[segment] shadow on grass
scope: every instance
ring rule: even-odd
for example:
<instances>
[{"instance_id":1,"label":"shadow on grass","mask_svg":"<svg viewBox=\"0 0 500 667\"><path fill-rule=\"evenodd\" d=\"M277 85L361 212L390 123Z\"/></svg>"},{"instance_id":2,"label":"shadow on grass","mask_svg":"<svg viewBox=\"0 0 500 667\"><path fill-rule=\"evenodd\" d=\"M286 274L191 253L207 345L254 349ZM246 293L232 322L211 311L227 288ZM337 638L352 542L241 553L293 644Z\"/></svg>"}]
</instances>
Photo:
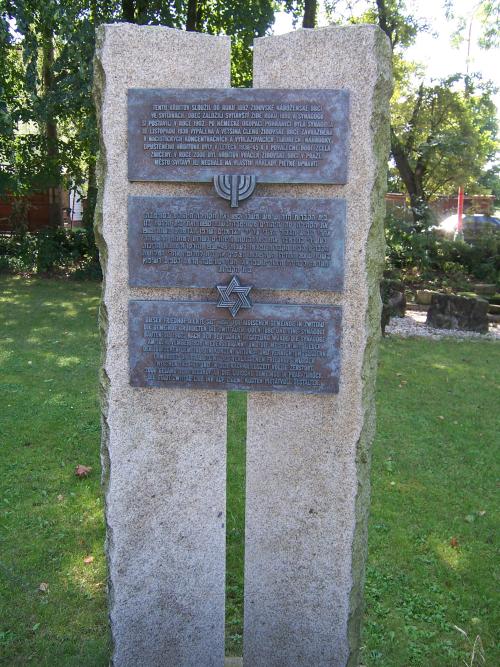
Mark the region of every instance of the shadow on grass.
<instances>
[{"instance_id":1,"label":"shadow on grass","mask_svg":"<svg viewBox=\"0 0 500 667\"><path fill-rule=\"evenodd\" d=\"M99 413L97 401L97 371L98 355L97 312L100 286L94 283L76 283L48 280L0 279L0 325L7 336L0 342L1 396L2 406L0 421L2 475L0 479L0 661L7 665L87 666L107 665L109 658L106 597L106 573L103 550L104 531L99 480ZM73 471L77 464L90 465L93 469L88 479L78 480Z\"/></svg>"},{"instance_id":2,"label":"shadow on grass","mask_svg":"<svg viewBox=\"0 0 500 667\"><path fill-rule=\"evenodd\" d=\"M454 625L464 628L470 636L481 635L489 664L497 664L500 657L495 643L497 604L491 587L496 537L495 505L498 452L499 413L498 409L500 346L493 341L455 341L401 340L389 338L383 343L377 389L377 435L373 447L372 498L366 594L367 601L363 661L368 666L389 665L456 666L469 656L467 647Z\"/></svg>"}]
</instances>

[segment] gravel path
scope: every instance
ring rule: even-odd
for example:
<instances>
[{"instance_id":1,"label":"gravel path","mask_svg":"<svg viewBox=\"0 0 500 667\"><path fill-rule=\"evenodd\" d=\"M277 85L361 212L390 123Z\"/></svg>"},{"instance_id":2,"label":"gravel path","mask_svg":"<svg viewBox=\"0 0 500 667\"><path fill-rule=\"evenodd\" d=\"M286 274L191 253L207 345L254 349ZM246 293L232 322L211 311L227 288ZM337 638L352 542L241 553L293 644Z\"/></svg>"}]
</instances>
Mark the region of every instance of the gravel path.
<instances>
[{"instance_id":1,"label":"gravel path","mask_svg":"<svg viewBox=\"0 0 500 667\"><path fill-rule=\"evenodd\" d=\"M402 337L426 337L434 339L439 339L451 337L458 339L500 340L500 325L490 323L488 334L481 334L473 332L449 329L438 329L425 325L427 313L419 311L408 311L405 318L392 317L386 328L386 334Z\"/></svg>"}]
</instances>

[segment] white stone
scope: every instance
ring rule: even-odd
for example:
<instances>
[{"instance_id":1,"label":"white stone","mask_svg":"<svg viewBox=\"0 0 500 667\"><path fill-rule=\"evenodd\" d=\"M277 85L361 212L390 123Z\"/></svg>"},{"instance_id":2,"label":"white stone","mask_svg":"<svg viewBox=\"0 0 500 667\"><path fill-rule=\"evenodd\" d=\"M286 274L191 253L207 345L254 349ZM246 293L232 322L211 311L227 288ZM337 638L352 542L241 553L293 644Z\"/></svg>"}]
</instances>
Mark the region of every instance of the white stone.
<instances>
[{"instance_id":1,"label":"white stone","mask_svg":"<svg viewBox=\"0 0 500 667\"><path fill-rule=\"evenodd\" d=\"M141 389L129 387L128 372L127 306L130 298L186 299L198 296L195 290L140 289L128 287L127 250L127 198L129 194L203 194L208 186L127 182L127 89L134 87L228 87L230 83L229 57L230 39L155 27L114 24L101 27L98 32L95 77L101 131L100 196L96 213L96 228L103 265L104 285L100 318L104 353L101 377L103 408L103 432L102 455L106 510L110 613L114 667L222 667L224 658L226 417L226 396L223 392Z\"/></svg>"},{"instance_id":2,"label":"white stone","mask_svg":"<svg viewBox=\"0 0 500 667\"><path fill-rule=\"evenodd\" d=\"M254 86L260 88L344 88L350 90L350 136L348 179L346 186L261 186L261 194L347 198L344 293L286 292L264 292L262 300L343 305L340 391L338 395L248 394L245 577L244 664L249 667L343 667L357 664L366 548L370 445L374 429L374 388L377 344L380 333L380 281L383 258L383 212L389 142L388 105L391 90L390 49L385 35L374 25L296 31L287 35L257 39L254 48Z\"/></svg>"}]
</instances>

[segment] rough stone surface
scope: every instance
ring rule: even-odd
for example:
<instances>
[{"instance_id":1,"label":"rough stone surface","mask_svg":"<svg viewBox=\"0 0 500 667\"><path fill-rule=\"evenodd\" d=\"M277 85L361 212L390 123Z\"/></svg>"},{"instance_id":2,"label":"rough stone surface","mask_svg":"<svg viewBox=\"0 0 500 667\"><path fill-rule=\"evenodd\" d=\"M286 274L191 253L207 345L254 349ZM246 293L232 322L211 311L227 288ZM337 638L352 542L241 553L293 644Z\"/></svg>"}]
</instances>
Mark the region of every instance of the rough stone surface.
<instances>
[{"instance_id":1,"label":"rough stone surface","mask_svg":"<svg viewBox=\"0 0 500 667\"><path fill-rule=\"evenodd\" d=\"M487 316L489 305L487 301L480 299L476 299L452 295L438 294L434 294L427 315L427 319L426 323L431 327L443 329L459 329L481 333L488 333L488 320Z\"/></svg>"},{"instance_id":2,"label":"rough stone surface","mask_svg":"<svg viewBox=\"0 0 500 667\"><path fill-rule=\"evenodd\" d=\"M496 284L477 283L472 286L475 292L478 294L489 296L495 294L497 290Z\"/></svg>"},{"instance_id":3,"label":"rough stone surface","mask_svg":"<svg viewBox=\"0 0 500 667\"><path fill-rule=\"evenodd\" d=\"M343 295L318 292L259 292L259 299L303 303L334 303L343 305L343 328L340 393L336 396L276 395L248 394L244 652L244 664L248 667L341 667L357 665L366 547L366 527L368 510L370 445L374 430L374 385L381 310L379 287L383 257L383 223L385 176L388 148L388 102L391 90L390 49L384 34L372 25L345 28L331 27L315 30L299 30L284 36L256 39L254 51L254 87L348 88L351 95L348 181L346 186L261 186L261 194L321 197L347 197L345 268L345 290Z\"/></svg>"},{"instance_id":4,"label":"rough stone surface","mask_svg":"<svg viewBox=\"0 0 500 667\"><path fill-rule=\"evenodd\" d=\"M404 318L407 304L406 300L404 283L396 280L383 280L381 284L382 309L381 326L382 334L384 335L386 326L389 324L391 317L397 317Z\"/></svg>"},{"instance_id":5,"label":"rough stone surface","mask_svg":"<svg viewBox=\"0 0 500 667\"><path fill-rule=\"evenodd\" d=\"M226 87L230 85L229 58L230 39L155 27L118 24L102 26L98 31L95 70L95 97L100 118L101 150L96 230L103 265L104 283L100 319L103 348L101 379L102 397L102 455L106 510L110 615L113 644L113 664L118 667L190 666L223 666L224 658L225 485L226 467L226 398L223 392L140 389L130 387L128 373L127 309L129 298L189 299L198 296L195 290L140 289L128 287L127 252L127 195L132 194L203 194L209 186L129 183L127 179L127 89L131 87Z\"/></svg>"},{"instance_id":6,"label":"rough stone surface","mask_svg":"<svg viewBox=\"0 0 500 667\"><path fill-rule=\"evenodd\" d=\"M432 296L438 292L427 290L423 290L417 290L415 300L417 304L424 305L430 305L432 300Z\"/></svg>"}]
</instances>

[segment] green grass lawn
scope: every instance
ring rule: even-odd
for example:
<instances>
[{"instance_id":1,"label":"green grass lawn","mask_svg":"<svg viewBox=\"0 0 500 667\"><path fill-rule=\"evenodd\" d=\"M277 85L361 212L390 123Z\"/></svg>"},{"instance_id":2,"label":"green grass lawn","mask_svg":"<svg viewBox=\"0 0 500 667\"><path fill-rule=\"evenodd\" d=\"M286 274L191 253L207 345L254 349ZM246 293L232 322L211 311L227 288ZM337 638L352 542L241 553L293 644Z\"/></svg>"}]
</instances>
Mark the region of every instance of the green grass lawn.
<instances>
[{"instance_id":1,"label":"green grass lawn","mask_svg":"<svg viewBox=\"0 0 500 667\"><path fill-rule=\"evenodd\" d=\"M497 343L386 339L382 345L378 392L378 433L374 444L372 505L366 594L367 608L363 640L363 664L369 667L456 667L467 657L466 644L453 625L463 628L473 640L478 633L484 644L488 666L500 665L500 651L494 637L498 627L495 534L495 492L498 486L500 347ZM108 665L109 647L105 590L104 534L99 479L99 414L96 386L99 346L96 321L99 287L92 283L2 278L0 282L0 467L0 664L93 667ZM244 454L246 403L244 394L230 394L228 424L227 649L232 655L241 651ZM78 479L73 472L78 463L94 468L88 478Z\"/></svg>"},{"instance_id":2,"label":"green grass lawn","mask_svg":"<svg viewBox=\"0 0 500 667\"><path fill-rule=\"evenodd\" d=\"M0 468L0 658L5 665L83 666L106 665L109 651L105 589L106 570L103 554L103 508L99 485L99 415L96 379L99 351L96 315L99 298L98 284L40 280L2 279L0 283ZM88 478L78 480L73 471L78 463L94 468ZM40 590L40 584L48 584L48 591ZM95 557L92 563L83 562L89 556Z\"/></svg>"}]
</instances>

